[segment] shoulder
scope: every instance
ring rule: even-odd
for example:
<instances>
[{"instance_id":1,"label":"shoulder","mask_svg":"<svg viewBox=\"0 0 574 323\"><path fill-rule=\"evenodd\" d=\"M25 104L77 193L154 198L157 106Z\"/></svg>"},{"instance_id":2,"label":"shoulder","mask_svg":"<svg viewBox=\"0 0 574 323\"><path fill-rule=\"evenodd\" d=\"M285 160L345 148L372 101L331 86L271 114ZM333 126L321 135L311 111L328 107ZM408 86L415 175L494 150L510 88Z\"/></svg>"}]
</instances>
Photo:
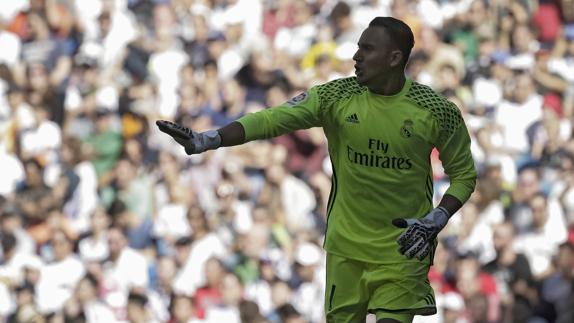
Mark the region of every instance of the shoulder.
<instances>
[{"instance_id":1,"label":"shoulder","mask_svg":"<svg viewBox=\"0 0 574 323\"><path fill-rule=\"evenodd\" d=\"M447 117L452 116L460 116L461 114L459 108L453 103L446 98L446 97L427 86L414 81L413 81L412 85L406 95L406 97L420 107L428 110L436 117L442 116Z\"/></svg>"},{"instance_id":2,"label":"shoulder","mask_svg":"<svg viewBox=\"0 0 574 323\"><path fill-rule=\"evenodd\" d=\"M421 108L429 111L431 115L438 123L441 129L450 133L454 132L462 122L462 116L458 107L441 94L435 91L428 86L413 81L412 85L405 97Z\"/></svg>"},{"instance_id":3,"label":"shoulder","mask_svg":"<svg viewBox=\"0 0 574 323\"><path fill-rule=\"evenodd\" d=\"M217 234L216 234L212 232L210 233L209 233L204 237L202 239L198 240L194 248L195 249L201 248L205 248L213 251L214 250L218 250L222 248L226 248L222 241Z\"/></svg>"},{"instance_id":4,"label":"shoulder","mask_svg":"<svg viewBox=\"0 0 574 323\"><path fill-rule=\"evenodd\" d=\"M146 258L141 253L134 249L128 247L121 253L120 258L127 264L139 263L143 262L147 262Z\"/></svg>"},{"instance_id":5,"label":"shoulder","mask_svg":"<svg viewBox=\"0 0 574 323\"><path fill-rule=\"evenodd\" d=\"M348 98L354 95L360 94L368 90L367 88L362 86L358 84L355 77L348 77L334 80L321 85L315 86L314 88L322 104L323 103L332 103L344 99Z\"/></svg>"}]
</instances>

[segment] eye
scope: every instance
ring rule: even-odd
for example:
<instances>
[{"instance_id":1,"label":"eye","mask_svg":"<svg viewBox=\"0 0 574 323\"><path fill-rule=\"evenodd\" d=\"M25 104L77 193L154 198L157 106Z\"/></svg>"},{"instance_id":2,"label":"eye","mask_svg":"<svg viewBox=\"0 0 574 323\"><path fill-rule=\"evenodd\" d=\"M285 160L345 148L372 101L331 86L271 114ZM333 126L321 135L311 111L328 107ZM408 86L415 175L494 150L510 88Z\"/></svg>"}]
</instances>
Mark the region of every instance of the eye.
<instances>
[{"instance_id":1,"label":"eye","mask_svg":"<svg viewBox=\"0 0 574 323\"><path fill-rule=\"evenodd\" d=\"M370 51L374 49L374 46L370 45L365 45L364 48L365 50Z\"/></svg>"}]
</instances>

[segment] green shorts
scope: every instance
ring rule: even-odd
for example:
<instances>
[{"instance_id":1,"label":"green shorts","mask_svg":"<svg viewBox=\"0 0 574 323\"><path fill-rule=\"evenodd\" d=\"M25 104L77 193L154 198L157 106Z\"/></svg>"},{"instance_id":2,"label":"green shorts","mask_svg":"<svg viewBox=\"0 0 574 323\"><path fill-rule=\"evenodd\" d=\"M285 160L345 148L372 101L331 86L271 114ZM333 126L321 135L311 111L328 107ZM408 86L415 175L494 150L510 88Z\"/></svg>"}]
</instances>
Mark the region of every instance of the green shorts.
<instances>
[{"instance_id":1,"label":"green shorts","mask_svg":"<svg viewBox=\"0 0 574 323\"><path fill-rule=\"evenodd\" d=\"M395 264L374 264L346 258L327 252L325 303L325 312L328 323L345 323L364 322L367 314L372 313L376 315L377 319L392 318L401 322L411 322L414 315L432 315L437 312L433 290L428 280L429 262L407 261Z\"/></svg>"}]
</instances>

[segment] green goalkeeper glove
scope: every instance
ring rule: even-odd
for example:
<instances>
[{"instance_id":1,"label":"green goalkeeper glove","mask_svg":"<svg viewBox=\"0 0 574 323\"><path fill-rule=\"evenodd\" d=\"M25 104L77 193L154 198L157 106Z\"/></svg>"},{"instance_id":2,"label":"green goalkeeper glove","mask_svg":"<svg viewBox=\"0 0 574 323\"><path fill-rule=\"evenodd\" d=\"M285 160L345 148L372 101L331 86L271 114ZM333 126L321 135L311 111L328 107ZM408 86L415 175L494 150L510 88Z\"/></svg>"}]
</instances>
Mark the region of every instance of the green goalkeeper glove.
<instances>
[{"instance_id":1,"label":"green goalkeeper glove","mask_svg":"<svg viewBox=\"0 0 574 323\"><path fill-rule=\"evenodd\" d=\"M177 142L185 148L185 152L189 155L201 153L205 151L219 148L221 144L221 136L217 130L211 130L201 133L195 132L186 127L169 121L161 120L157 120L156 123L160 131L168 134Z\"/></svg>"},{"instance_id":2,"label":"green goalkeeper glove","mask_svg":"<svg viewBox=\"0 0 574 323\"><path fill-rule=\"evenodd\" d=\"M399 252L410 259L414 257L420 260L424 259L428 255L432 248L434 243L434 240L440 231L445 227L450 216L447 210L443 207L438 206L431 211L424 217L420 219L393 219L392 224L400 228L406 228L406 230L401 234L397 240L399 247Z\"/></svg>"}]
</instances>

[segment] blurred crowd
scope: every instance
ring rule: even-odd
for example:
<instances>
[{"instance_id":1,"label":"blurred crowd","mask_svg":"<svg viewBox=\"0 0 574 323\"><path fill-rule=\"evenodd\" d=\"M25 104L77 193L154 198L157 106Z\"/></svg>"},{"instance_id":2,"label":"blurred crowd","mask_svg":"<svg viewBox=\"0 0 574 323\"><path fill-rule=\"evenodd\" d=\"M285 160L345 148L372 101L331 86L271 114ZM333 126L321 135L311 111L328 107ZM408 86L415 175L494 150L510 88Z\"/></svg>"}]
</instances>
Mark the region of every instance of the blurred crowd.
<instances>
[{"instance_id":1,"label":"blurred crowd","mask_svg":"<svg viewBox=\"0 0 574 323\"><path fill-rule=\"evenodd\" d=\"M306 88L355 73L352 59L360 33L374 16L393 16L407 22L413 30L416 44L406 73L414 80L432 86L458 105L469 128L479 179L476 192L442 232L429 278L437 294L438 315L415 318L415 322L487 323L504 322L574 322L573 274L574 262L574 0L16 0L0 2L0 322L165 322L174 323L225 322L272 323L323 322L325 211L331 185L325 137L319 128L188 157L170 137L160 134L153 124L156 119L171 119L198 131L220 127L245 114L281 104ZM435 198L437 203L449 183L434 153Z\"/></svg>"}]
</instances>

